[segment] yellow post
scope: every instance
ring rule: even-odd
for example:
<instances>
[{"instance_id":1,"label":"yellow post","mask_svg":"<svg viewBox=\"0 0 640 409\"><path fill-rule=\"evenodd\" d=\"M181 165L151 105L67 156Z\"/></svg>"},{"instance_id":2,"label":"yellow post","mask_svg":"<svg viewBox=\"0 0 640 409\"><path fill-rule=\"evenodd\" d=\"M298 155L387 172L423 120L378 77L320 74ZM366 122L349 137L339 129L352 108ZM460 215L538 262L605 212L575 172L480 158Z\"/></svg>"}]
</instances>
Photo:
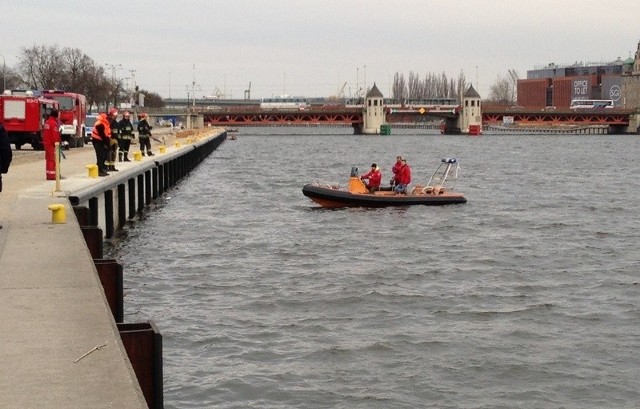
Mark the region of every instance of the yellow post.
<instances>
[{"instance_id":1,"label":"yellow post","mask_svg":"<svg viewBox=\"0 0 640 409\"><path fill-rule=\"evenodd\" d=\"M175 147L178 148L182 147L181 146L180 142L178 141L175 142Z\"/></svg>"},{"instance_id":2,"label":"yellow post","mask_svg":"<svg viewBox=\"0 0 640 409\"><path fill-rule=\"evenodd\" d=\"M192 143L192 139L191 138L187 138L186 141L187 144L191 144Z\"/></svg>"},{"instance_id":3,"label":"yellow post","mask_svg":"<svg viewBox=\"0 0 640 409\"><path fill-rule=\"evenodd\" d=\"M65 224L66 222L66 210L64 205L62 204L52 204L48 206L48 209L52 211L52 223L57 224Z\"/></svg>"},{"instance_id":4,"label":"yellow post","mask_svg":"<svg viewBox=\"0 0 640 409\"><path fill-rule=\"evenodd\" d=\"M97 178L98 176L98 166L95 164L89 164L91 165L86 165L86 167L88 170L88 177L91 178Z\"/></svg>"},{"instance_id":5,"label":"yellow post","mask_svg":"<svg viewBox=\"0 0 640 409\"><path fill-rule=\"evenodd\" d=\"M132 154L134 154L134 161L141 161L142 159L142 155L141 151L136 151Z\"/></svg>"},{"instance_id":6,"label":"yellow post","mask_svg":"<svg viewBox=\"0 0 640 409\"><path fill-rule=\"evenodd\" d=\"M159 149L160 154L162 154L166 153L166 146L162 145L161 145L160 144Z\"/></svg>"}]
</instances>

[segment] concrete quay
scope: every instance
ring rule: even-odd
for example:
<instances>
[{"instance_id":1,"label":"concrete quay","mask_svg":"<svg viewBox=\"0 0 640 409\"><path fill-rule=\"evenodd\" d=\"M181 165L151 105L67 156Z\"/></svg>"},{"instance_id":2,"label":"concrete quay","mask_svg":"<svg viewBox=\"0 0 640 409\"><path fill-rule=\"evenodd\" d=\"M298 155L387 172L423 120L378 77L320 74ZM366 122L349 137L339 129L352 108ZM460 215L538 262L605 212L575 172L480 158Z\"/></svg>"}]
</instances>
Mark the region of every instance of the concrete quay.
<instances>
[{"instance_id":1,"label":"concrete quay","mask_svg":"<svg viewBox=\"0 0 640 409\"><path fill-rule=\"evenodd\" d=\"M181 147L173 143L173 135L167 134L166 152L160 155L156 144L153 149L157 156L116 164L119 170L106 177L90 178L86 166L96 162L92 146L65 151L66 159L61 160L61 173L67 178L60 181L60 191L56 191L56 181L45 181L44 152L16 152L8 174L3 175L3 190L0 196L0 280L0 408L135 408L162 407L162 397L150 405L144 383L136 375L135 363L130 360L117 323L96 266L97 262L91 253L69 199L81 197L98 204L97 196L112 192L115 186L125 186L127 179L142 180L148 185L150 179L139 176L163 166L163 160L182 163L192 152L214 140L217 145L226 138L225 129L211 128L207 133L188 141L181 138ZM51 204L62 204L66 211L66 223L52 223ZM119 190L116 196L132 195ZM100 220L110 220L109 216L101 216ZM216 148L207 146L206 152Z\"/></svg>"}]
</instances>

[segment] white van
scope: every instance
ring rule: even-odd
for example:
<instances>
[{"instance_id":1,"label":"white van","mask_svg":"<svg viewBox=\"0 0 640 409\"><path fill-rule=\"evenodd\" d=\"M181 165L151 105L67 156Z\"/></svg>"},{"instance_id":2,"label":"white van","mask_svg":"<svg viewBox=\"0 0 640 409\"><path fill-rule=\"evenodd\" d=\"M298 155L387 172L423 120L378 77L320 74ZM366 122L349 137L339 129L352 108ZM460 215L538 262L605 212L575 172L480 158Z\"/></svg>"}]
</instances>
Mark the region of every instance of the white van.
<instances>
[{"instance_id":1,"label":"white van","mask_svg":"<svg viewBox=\"0 0 640 409\"><path fill-rule=\"evenodd\" d=\"M85 120L84 137L84 142L87 143L91 141L91 137L93 126L94 126L97 119L97 115L87 115Z\"/></svg>"}]
</instances>

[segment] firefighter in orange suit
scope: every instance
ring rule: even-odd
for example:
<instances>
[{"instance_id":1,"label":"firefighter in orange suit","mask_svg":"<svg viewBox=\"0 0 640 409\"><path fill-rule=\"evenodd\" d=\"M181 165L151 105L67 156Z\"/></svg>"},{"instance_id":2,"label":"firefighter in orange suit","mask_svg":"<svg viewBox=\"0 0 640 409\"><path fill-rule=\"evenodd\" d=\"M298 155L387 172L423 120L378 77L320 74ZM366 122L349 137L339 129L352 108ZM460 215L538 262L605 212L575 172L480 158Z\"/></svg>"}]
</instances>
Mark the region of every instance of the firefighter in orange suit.
<instances>
[{"instance_id":1,"label":"firefighter in orange suit","mask_svg":"<svg viewBox=\"0 0 640 409\"><path fill-rule=\"evenodd\" d=\"M56 176L55 157L56 153L55 144L56 142L61 143L61 139L58 120L58 110L52 109L44 125L43 138L43 143L45 152L46 174L46 180L55 180Z\"/></svg>"}]
</instances>

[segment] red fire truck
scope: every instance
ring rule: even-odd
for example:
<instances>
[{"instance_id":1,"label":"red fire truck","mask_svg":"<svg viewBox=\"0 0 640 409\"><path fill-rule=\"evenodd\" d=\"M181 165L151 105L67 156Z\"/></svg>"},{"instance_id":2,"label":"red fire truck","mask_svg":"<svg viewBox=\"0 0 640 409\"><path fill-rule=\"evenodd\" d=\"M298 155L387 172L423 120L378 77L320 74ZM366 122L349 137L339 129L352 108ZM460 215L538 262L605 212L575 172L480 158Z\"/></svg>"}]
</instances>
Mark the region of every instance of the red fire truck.
<instances>
[{"instance_id":1,"label":"red fire truck","mask_svg":"<svg viewBox=\"0 0 640 409\"><path fill-rule=\"evenodd\" d=\"M86 99L84 95L60 90L43 90L42 95L46 98L56 100L59 104L59 119L61 126L61 140L69 143L69 147L80 147L84 146L84 131L86 116Z\"/></svg>"},{"instance_id":2,"label":"red fire truck","mask_svg":"<svg viewBox=\"0 0 640 409\"><path fill-rule=\"evenodd\" d=\"M49 114L52 109L59 109L59 104L57 101L33 95L31 91L14 92L10 91L5 91L5 93L0 95L0 115L3 120L3 124L8 134L10 142L14 144L16 149L20 149L23 144L31 144L34 150L43 150L42 138L42 134L44 123Z\"/></svg>"}]
</instances>

